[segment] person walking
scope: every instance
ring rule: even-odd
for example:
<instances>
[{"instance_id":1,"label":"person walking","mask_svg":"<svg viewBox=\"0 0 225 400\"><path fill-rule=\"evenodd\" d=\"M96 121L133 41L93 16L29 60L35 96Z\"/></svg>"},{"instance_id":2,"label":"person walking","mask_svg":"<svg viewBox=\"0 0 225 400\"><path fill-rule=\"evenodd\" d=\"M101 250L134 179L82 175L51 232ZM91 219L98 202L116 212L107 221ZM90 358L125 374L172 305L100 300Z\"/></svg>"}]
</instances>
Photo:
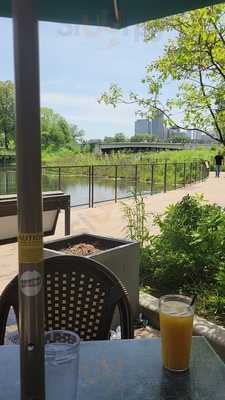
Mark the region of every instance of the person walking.
<instances>
[{"instance_id":1,"label":"person walking","mask_svg":"<svg viewBox=\"0 0 225 400\"><path fill-rule=\"evenodd\" d=\"M224 157L223 156L220 151L219 151L217 155L215 157L215 170L216 174L215 176L219 178L221 169L221 166L223 162Z\"/></svg>"}]
</instances>

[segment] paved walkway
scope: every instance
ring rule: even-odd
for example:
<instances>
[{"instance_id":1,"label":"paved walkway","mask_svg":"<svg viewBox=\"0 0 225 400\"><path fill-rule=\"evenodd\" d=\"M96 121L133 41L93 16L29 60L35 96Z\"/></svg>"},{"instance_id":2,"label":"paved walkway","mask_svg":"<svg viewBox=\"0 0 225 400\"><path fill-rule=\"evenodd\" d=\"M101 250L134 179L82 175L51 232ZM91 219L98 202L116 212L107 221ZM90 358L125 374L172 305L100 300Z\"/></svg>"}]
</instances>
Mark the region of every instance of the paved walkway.
<instances>
[{"instance_id":1,"label":"paved walkway","mask_svg":"<svg viewBox=\"0 0 225 400\"><path fill-rule=\"evenodd\" d=\"M77 234L83 232L92 233L123 238L127 236L126 225L126 220L123 214L121 203L108 203L99 205L92 209L74 208L71 211L71 234ZM206 199L212 203L217 203L225 208L225 173L218 179L214 178L214 174L211 174L209 178L204 182L188 185L184 188L173 191L162 193L152 196L145 197L146 210L149 216L148 217L149 226L152 233L156 233L157 229L152 224L152 213L162 213L169 204L179 201L187 194L202 193ZM0 246L0 293L5 286L16 274L18 269L17 258L17 244L11 244ZM60 215L56 231L55 237L62 237L64 233L64 215ZM132 200L128 200L127 203L132 203Z\"/></svg>"}]
</instances>

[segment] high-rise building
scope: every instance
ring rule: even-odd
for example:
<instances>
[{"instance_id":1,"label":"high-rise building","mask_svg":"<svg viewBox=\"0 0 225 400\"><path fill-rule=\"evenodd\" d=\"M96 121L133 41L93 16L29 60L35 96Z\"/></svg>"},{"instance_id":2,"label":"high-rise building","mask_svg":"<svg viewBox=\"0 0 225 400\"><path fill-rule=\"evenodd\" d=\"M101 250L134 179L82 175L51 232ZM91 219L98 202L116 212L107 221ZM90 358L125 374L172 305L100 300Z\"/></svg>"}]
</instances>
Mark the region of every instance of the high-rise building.
<instances>
[{"instance_id":1,"label":"high-rise building","mask_svg":"<svg viewBox=\"0 0 225 400\"><path fill-rule=\"evenodd\" d=\"M135 121L135 135L141 134L142 133L146 133L152 135L161 140L166 140L167 138L167 129L164 125L164 117L162 113L158 113L156 117L151 120L147 119L140 119Z\"/></svg>"},{"instance_id":2,"label":"high-rise building","mask_svg":"<svg viewBox=\"0 0 225 400\"><path fill-rule=\"evenodd\" d=\"M167 130L165 126L164 125L164 114L159 112L151 122L151 131L152 135L157 137L158 139L165 140L167 139Z\"/></svg>"},{"instance_id":3,"label":"high-rise building","mask_svg":"<svg viewBox=\"0 0 225 400\"><path fill-rule=\"evenodd\" d=\"M150 119L139 119L135 121L135 135L141 134L142 133L146 133L151 134L151 121L148 120Z\"/></svg>"}]
</instances>

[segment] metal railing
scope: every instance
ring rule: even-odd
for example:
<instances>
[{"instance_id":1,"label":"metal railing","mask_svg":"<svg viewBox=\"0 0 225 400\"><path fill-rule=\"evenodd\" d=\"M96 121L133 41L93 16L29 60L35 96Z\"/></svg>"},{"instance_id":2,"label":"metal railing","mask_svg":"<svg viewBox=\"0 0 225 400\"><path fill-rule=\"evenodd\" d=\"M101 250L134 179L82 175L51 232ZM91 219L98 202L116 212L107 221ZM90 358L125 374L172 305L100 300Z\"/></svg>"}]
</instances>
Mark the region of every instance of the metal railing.
<instances>
[{"instance_id":1,"label":"metal railing","mask_svg":"<svg viewBox=\"0 0 225 400\"><path fill-rule=\"evenodd\" d=\"M43 166L43 191L61 190L71 195L71 203L72 207L85 206L92 207L96 204L111 201L117 202L118 200L133 197L135 193L152 194L177 189L191 183L204 180L208 177L209 171L206 163L202 161L182 162L173 163L165 161L166 162L155 162L139 164L96 165L76 166ZM16 180L15 167L9 167L0 169L0 194L8 194L16 192Z\"/></svg>"}]
</instances>

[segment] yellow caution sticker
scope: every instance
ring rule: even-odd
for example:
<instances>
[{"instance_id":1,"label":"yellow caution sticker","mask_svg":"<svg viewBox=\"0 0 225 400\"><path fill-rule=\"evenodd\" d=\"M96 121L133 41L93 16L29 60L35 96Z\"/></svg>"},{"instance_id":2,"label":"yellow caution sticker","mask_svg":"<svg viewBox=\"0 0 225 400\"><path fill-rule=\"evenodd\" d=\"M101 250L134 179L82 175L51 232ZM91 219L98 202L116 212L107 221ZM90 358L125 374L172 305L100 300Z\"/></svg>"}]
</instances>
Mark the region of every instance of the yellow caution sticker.
<instances>
[{"instance_id":1,"label":"yellow caution sticker","mask_svg":"<svg viewBox=\"0 0 225 400\"><path fill-rule=\"evenodd\" d=\"M43 261L43 234L41 233L34 233L36 234L28 233L23 233L18 236L18 238L19 262L27 264L27 263L31 264L35 264L39 263Z\"/></svg>"}]
</instances>

